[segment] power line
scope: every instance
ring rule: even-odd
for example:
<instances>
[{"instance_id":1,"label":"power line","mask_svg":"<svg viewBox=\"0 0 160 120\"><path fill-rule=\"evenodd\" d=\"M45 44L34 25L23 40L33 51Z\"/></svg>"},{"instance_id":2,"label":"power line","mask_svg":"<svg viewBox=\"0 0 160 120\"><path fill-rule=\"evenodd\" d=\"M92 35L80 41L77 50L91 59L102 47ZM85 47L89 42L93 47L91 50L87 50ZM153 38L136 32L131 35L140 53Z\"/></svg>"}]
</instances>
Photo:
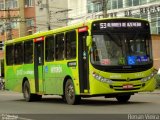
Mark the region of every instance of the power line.
<instances>
[{"instance_id":1,"label":"power line","mask_svg":"<svg viewBox=\"0 0 160 120\"><path fill-rule=\"evenodd\" d=\"M11 20L16 18L20 18L17 16L11 16L11 10L12 12L15 11L19 11L19 9L11 9L7 8L9 9L0 10L0 11L4 11L5 12L4 15L6 17L1 17L1 19L5 20L7 22L4 24L6 27L6 38L7 40L12 39L12 31ZM6 15L7 15L8 16L6 16Z\"/></svg>"}]
</instances>

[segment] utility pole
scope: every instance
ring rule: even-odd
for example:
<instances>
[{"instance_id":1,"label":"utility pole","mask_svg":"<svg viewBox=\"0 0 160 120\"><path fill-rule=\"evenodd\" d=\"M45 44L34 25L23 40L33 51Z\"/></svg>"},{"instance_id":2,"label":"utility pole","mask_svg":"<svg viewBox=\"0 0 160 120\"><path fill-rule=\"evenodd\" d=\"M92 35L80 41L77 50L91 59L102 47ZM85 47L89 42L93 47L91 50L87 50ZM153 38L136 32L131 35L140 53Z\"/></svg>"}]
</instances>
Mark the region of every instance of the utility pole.
<instances>
[{"instance_id":1,"label":"utility pole","mask_svg":"<svg viewBox=\"0 0 160 120\"><path fill-rule=\"evenodd\" d=\"M6 35L6 40L8 40L12 39L12 29L11 22L11 18L18 18L16 17L11 17L10 11L20 11L18 10L10 10L9 8L2 10L0 10L0 11L4 11L6 16L0 18L6 21L5 25L6 27L4 31L5 31Z\"/></svg>"},{"instance_id":2,"label":"utility pole","mask_svg":"<svg viewBox=\"0 0 160 120\"><path fill-rule=\"evenodd\" d=\"M19 9L10 9L8 8L10 7L6 8L6 1L4 1L4 5L5 5L3 10L0 10L1 14L3 15L0 17L0 19L5 21L4 26L5 24L5 28L3 29L5 34L5 39L3 40L11 40L13 38L12 35L12 29L11 22L12 24L12 19L17 18L19 18L19 16L13 16L11 15L11 11L14 12L15 11L19 11ZM2 14L3 11L5 13Z\"/></svg>"},{"instance_id":3,"label":"utility pole","mask_svg":"<svg viewBox=\"0 0 160 120\"><path fill-rule=\"evenodd\" d=\"M26 35L26 23L25 16L24 12L25 14L24 9L24 0L19 0L19 7L20 5L19 9L20 21L18 21L19 23L19 36L22 37Z\"/></svg>"},{"instance_id":4,"label":"utility pole","mask_svg":"<svg viewBox=\"0 0 160 120\"><path fill-rule=\"evenodd\" d=\"M104 18L108 17L107 12L107 5L109 0L102 0L102 4L103 12L103 16Z\"/></svg>"},{"instance_id":5,"label":"utility pole","mask_svg":"<svg viewBox=\"0 0 160 120\"><path fill-rule=\"evenodd\" d=\"M11 21L11 17L9 8L8 8L7 12L8 16L7 27L8 34L7 32L8 36L7 34L7 40L11 40L12 38L12 30Z\"/></svg>"}]
</instances>

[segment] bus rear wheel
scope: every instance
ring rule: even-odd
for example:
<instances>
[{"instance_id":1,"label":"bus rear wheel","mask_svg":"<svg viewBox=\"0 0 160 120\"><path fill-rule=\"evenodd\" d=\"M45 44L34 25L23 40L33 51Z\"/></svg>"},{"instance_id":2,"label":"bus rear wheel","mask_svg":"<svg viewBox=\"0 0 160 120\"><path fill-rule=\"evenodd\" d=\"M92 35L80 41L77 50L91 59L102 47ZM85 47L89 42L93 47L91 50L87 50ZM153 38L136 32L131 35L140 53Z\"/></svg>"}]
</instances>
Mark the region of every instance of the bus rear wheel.
<instances>
[{"instance_id":1,"label":"bus rear wheel","mask_svg":"<svg viewBox=\"0 0 160 120\"><path fill-rule=\"evenodd\" d=\"M130 100L131 95L124 95L120 96L117 96L116 99L117 99L119 103L124 103L128 102L129 98Z\"/></svg>"},{"instance_id":2,"label":"bus rear wheel","mask_svg":"<svg viewBox=\"0 0 160 120\"><path fill-rule=\"evenodd\" d=\"M78 104L80 102L81 98L80 96L76 95L75 96L75 91L73 83L71 79L68 79L65 85L65 99L67 103L71 105Z\"/></svg>"},{"instance_id":3,"label":"bus rear wheel","mask_svg":"<svg viewBox=\"0 0 160 120\"><path fill-rule=\"evenodd\" d=\"M33 101L35 97L35 95L33 94L31 94L30 90L30 86L28 81L25 81L23 85L23 95L26 101L29 102Z\"/></svg>"}]
</instances>

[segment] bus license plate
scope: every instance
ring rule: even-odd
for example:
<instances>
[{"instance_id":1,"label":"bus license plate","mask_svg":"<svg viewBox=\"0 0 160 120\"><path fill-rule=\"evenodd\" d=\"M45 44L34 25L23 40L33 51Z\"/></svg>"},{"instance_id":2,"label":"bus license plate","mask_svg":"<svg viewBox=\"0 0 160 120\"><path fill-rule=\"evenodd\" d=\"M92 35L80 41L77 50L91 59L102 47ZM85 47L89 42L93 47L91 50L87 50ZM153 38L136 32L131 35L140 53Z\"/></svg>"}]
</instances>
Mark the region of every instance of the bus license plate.
<instances>
[{"instance_id":1,"label":"bus license plate","mask_svg":"<svg viewBox=\"0 0 160 120\"><path fill-rule=\"evenodd\" d=\"M127 84L129 85L123 85L123 89L132 89L133 87L133 85L131 84Z\"/></svg>"}]
</instances>

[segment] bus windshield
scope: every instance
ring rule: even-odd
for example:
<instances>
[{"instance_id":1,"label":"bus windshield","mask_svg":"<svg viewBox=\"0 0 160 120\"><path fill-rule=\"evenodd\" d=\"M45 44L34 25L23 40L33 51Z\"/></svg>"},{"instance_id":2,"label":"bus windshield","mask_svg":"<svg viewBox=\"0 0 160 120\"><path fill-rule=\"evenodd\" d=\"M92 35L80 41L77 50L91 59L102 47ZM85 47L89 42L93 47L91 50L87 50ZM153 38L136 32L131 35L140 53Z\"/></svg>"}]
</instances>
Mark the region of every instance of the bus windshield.
<instances>
[{"instance_id":1,"label":"bus windshield","mask_svg":"<svg viewBox=\"0 0 160 120\"><path fill-rule=\"evenodd\" d=\"M146 64L150 61L151 57L149 50L149 36L146 34L140 34L136 33L139 35L131 34L127 34L127 33L125 34L112 34L112 37L111 37L107 34L93 35L92 54L92 59L91 59L94 64L107 65L135 65ZM136 36L138 37L135 37Z\"/></svg>"},{"instance_id":2,"label":"bus windshield","mask_svg":"<svg viewBox=\"0 0 160 120\"><path fill-rule=\"evenodd\" d=\"M117 30L113 31L115 30L110 31L98 32L92 34L93 39L91 51L91 60L92 64L104 66L120 66L124 65L125 66L130 65L128 66L141 65L145 65L151 63L152 59L151 46L151 38L148 30L141 31L137 30L133 31L134 30L128 31L130 30L124 31L122 30L117 32Z\"/></svg>"}]
</instances>

